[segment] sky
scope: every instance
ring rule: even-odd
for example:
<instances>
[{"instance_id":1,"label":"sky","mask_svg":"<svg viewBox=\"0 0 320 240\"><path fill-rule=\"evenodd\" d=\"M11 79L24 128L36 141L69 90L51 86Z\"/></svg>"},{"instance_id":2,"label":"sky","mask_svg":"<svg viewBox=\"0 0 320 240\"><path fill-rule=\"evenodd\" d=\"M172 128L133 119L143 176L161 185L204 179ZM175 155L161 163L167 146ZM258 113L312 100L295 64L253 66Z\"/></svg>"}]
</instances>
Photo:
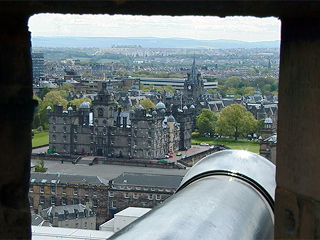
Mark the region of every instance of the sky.
<instances>
[{"instance_id":1,"label":"sky","mask_svg":"<svg viewBox=\"0 0 320 240\"><path fill-rule=\"evenodd\" d=\"M250 42L280 40L280 22L277 18L231 17L222 18L216 17L190 16L181 16L177 17L165 16L143 16L121 15L98 15L44 14L33 15L29 20L29 30L33 36L38 36L51 37L56 36L91 37L151 37L170 38L174 37L207 40L225 39L238 40Z\"/></svg>"}]
</instances>

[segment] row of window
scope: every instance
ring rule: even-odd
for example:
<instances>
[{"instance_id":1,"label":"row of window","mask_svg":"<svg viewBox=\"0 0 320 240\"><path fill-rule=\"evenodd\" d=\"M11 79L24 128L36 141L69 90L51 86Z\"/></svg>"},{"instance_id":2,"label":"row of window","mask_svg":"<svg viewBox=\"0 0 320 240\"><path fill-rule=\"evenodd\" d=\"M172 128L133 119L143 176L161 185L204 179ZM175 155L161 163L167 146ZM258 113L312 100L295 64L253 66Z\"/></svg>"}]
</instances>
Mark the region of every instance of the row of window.
<instances>
[{"instance_id":1,"label":"row of window","mask_svg":"<svg viewBox=\"0 0 320 240\"><path fill-rule=\"evenodd\" d=\"M114 186L115 188L124 189L130 190L134 189L139 191L141 190L148 191L152 190L150 191L168 192L172 192L172 190L171 189L155 188L140 187L136 187L128 186L121 185L119 186ZM109 190L109 194L111 193Z\"/></svg>"},{"instance_id":2,"label":"row of window","mask_svg":"<svg viewBox=\"0 0 320 240\"><path fill-rule=\"evenodd\" d=\"M44 204L49 202L52 205L59 205L58 203L62 204L60 205L76 204L80 204L80 203L85 205L89 200L88 199L84 199L74 198L68 201L68 199L63 197L63 198L60 199L53 196L49 198L46 199L44 196L40 196L39 199L39 204ZM35 203L33 198L31 197L29 197L29 202L31 207L32 206L33 207ZM92 202L94 207L98 206L98 200L96 199L92 199Z\"/></svg>"},{"instance_id":3,"label":"row of window","mask_svg":"<svg viewBox=\"0 0 320 240\"><path fill-rule=\"evenodd\" d=\"M56 194L57 188L58 187L52 186L51 185L50 189L51 194ZM89 196L90 192L89 189L85 188L83 191L84 196ZM74 188L72 189L73 195L77 195L79 194L79 190L78 188ZM39 193L45 193L45 186L39 186ZM67 189L66 187L62 187L61 190L62 190L61 193L66 195ZM29 191L31 193L35 192L34 191L34 187L32 186L30 186ZM98 193L94 190L91 190L91 194L94 196L98 195L96 194Z\"/></svg>"}]
</instances>

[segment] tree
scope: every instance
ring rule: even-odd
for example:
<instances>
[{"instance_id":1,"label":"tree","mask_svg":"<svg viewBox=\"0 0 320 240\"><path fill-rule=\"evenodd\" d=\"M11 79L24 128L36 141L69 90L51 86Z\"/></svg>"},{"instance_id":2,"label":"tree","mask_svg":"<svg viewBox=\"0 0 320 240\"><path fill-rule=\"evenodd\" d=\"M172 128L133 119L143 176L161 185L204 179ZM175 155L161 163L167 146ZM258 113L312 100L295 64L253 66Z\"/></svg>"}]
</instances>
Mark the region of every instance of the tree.
<instances>
[{"instance_id":1,"label":"tree","mask_svg":"<svg viewBox=\"0 0 320 240\"><path fill-rule=\"evenodd\" d=\"M67 100L62 97L64 96L61 96L61 91L52 91L48 93L47 93L43 99L43 103L48 103L48 102L54 105L62 105L65 109L67 105Z\"/></svg>"},{"instance_id":2,"label":"tree","mask_svg":"<svg viewBox=\"0 0 320 240\"><path fill-rule=\"evenodd\" d=\"M218 118L217 123L216 131L221 135L228 136L233 136L237 140L240 135L245 136L249 133L255 132L257 126L257 122L251 112L247 111L245 107L241 105L237 104L232 104L227 107L223 108Z\"/></svg>"},{"instance_id":3,"label":"tree","mask_svg":"<svg viewBox=\"0 0 320 240\"><path fill-rule=\"evenodd\" d=\"M46 169L44 165L44 161L43 159L39 159L35 165L35 172L46 172L47 168Z\"/></svg>"},{"instance_id":4,"label":"tree","mask_svg":"<svg viewBox=\"0 0 320 240\"><path fill-rule=\"evenodd\" d=\"M155 106L155 104L148 98L144 98L146 99L140 100L138 104L141 104L145 109L154 108Z\"/></svg>"},{"instance_id":5,"label":"tree","mask_svg":"<svg viewBox=\"0 0 320 240\"><path fill-rule=\"evenodd\" d=\"M43 99L46 95L46 94L50 92L50 89L48 87L44 87L41 92L39 97L41 98L39 99Z\"/></svg>"},{"instance_id":6,"label":"tree","mask_svg":"<svg viewBox=\"0 0 320 240\"><path fill-rule=\"evenodd\" d=\"M198 129L200 134L206 134L204 133L214 134L216 122L218 118L217 114L208 109L202 109L202 111L196 118L196 126Z\"/></svg>"},{"instance_id":7,"label":"tree","mask_svg":"<svg viewBox=\"0 0 320 240\"><path fill-rule=\"evenodd\" d=\"M74 92L74 85L71 83L67 83L66 82L62 83L62 84L59 88L59 90L64 90L68 92L71 91L69 92Z\"/></svg>"}]
</instances>

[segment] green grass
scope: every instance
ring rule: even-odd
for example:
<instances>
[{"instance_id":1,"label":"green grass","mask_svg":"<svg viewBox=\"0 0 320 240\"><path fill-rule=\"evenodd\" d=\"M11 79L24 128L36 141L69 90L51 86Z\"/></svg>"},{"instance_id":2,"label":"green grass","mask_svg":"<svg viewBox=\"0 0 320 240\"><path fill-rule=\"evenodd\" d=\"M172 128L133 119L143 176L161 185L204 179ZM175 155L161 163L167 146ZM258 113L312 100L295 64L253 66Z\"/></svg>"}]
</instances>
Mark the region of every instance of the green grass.
<instances>
[{"instance_id":1,"label":"green grass","mask_svg":"<svg viewBox=\"0 0 320 240\"><path fill-rule=\"evenodd\" d=\"M232 149L238 149L250 151L255 153L259 153L259 143L254 141L240 140L234 141L236 140L230 139L223 139L207 138L203 137L201 138L193 138L192 140L192 144L198 144L202 142L209 143L207 144L213 145L222 144Z\"/></svg>"},{"instance_id":2,"label":"green grass","mask_svg":"<svg viewBox=\"0 0 320 240\"><path fill-rule=\"evenodd\" d=\"M32 141L32 147L35 147L47 144L49 144L49 133L47 132L41 132L43 133L38 133L34 134Z\"/></svg>"}]
</instances>

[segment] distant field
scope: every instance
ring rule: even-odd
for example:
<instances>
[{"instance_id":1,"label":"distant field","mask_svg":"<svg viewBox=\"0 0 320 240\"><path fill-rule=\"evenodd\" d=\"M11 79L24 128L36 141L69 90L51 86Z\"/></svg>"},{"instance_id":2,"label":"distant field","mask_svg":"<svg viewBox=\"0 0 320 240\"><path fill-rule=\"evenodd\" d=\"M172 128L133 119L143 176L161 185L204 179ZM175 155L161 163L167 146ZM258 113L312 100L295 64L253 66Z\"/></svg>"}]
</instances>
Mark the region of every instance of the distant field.
<instances>
[{"instance_id":1,"label":"distant field","mask_svg":"<svg viewBox=\"0 0 320 240\"><path fill-rule=\"evenodd\" d=\"M49 133L47 132L42 132L44 133L40 133L34 134L32 141L32 147L35 147L47 144L49 144Z\"/></svg>"},{"instance_id":2,"label":"distant field","mask_svg":"<svg viewBox=\"0 0 320 240\"><path fill-rule=\"evenodd\" d=\"M211 145L222 144L232 149L238 149L250 151L255 153L259 153L259 143L254 141L238 140L236 141L232 139L224 139L204 138L195 138L193 139L192 140L192 144L198 144L202 142L203 142L207 143Z\"/></svg>"}]
</instances>

